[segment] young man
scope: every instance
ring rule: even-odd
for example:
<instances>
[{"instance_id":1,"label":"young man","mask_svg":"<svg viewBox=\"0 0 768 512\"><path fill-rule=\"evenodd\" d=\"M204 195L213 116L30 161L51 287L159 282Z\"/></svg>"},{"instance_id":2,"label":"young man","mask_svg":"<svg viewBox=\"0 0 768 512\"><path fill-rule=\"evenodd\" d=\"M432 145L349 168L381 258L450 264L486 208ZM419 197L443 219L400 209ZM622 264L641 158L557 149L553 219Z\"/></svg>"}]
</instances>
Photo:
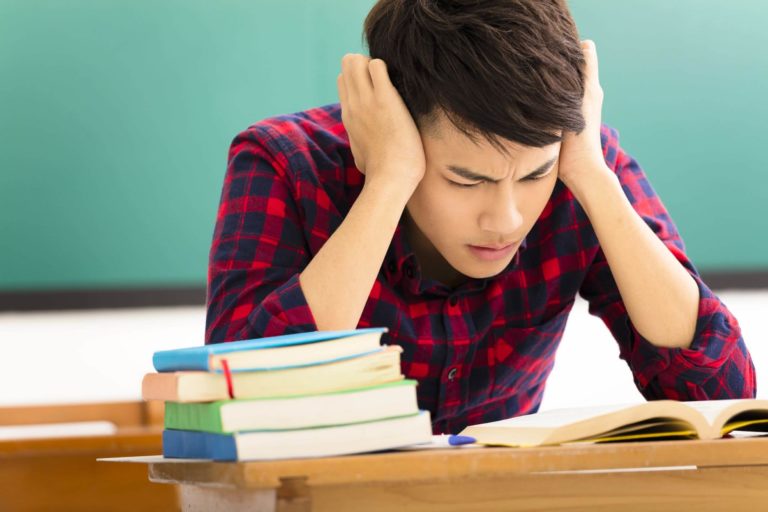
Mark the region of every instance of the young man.
<instances>
[{"instance_id":1,"label":"young man","mask_svg":"<svg viewBox=\"0 0 768 512\"><path fill-rule=\"evenodd\" d=\"M419 405L431 412L435 432L459 432L465 425L536 412L576 293L584 297L613 334L642 394L648 399L697 400L755 396L755 371L735 318L706 286L687 257L679 233L637 162L619 147L617 131L601 125L602 97L594 43L581 41L563 0L380 0L367 17L365 30L372 60L362 55L345 55L337 83L341 103L261 121L237 136L232 145L210 257L206 343L213 343L302 331L388 326L385 343L402 345L404 374L419 381ZM599 371L584 354L584 371Z\"/></svg>"}]
</instances>

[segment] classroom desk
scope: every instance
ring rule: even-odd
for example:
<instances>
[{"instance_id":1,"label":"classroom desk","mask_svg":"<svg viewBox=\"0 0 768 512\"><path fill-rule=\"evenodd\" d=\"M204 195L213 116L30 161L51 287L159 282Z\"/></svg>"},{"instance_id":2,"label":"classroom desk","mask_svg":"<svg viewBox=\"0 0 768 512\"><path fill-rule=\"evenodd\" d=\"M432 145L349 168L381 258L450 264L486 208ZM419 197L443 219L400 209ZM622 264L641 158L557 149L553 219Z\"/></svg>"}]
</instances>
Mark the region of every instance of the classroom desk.
<instances>
[{"instance_id":1,"label":"classroom desk","mask_svg":"<svg viewBox=\"0 0 768 512\"><path fill-rule=\"evenodd\" d=\"M639 511L680 510L715 511L768 510L768 436L704 441L684 440L560 446L518 449L508 448L468 448L370 454L330 458L235 463L167 460L158 457L146 459L150 481L179 485L183 511L277 511L281 512L366 511L514 511L635 510Z\"/></svg>"},{"instance_id":2,"label":"classroom desk","mask_svg":"<svg viewBox=\"0 0 768 512\"><path fill-rule=\"evenodd\" d=\"M126 512L138 510L178 510L178 498L171 486L155 485L147 481L146 468L126 465L107 465L97 462L97 457L138 456L162 451L163 403L126 402L109 403L63 404L40 406L0 407L0 425L11 426L105 420L112 422L117 428L116 434L92 436L31 439L0 440L0 512Z\"/></svg>"}]
</instances>

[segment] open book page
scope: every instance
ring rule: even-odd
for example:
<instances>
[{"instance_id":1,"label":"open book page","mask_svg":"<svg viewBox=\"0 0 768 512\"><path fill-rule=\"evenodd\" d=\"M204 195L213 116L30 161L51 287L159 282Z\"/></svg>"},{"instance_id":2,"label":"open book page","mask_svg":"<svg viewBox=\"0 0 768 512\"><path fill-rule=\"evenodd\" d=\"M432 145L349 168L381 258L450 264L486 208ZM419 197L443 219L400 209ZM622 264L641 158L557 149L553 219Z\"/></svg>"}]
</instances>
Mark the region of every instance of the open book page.
<instances>
[{"instance_id":1,"label":"open book page","mask_svg":"<svg viewBox=\"0 0 768 512\"><path fill-rule=\"evenodd\" d=\"M716 439L733 430L744 429L768 432L768 400L735 399L694 402L684 402L672 400L657 400L640 403L557 409L468 427L461 434L475 437L479 443L515 446L531 446L577 442L602 442L638 439L685 438Z\"/></svg>"},{"instance_id":2,"label":"open book page","mask_svg":"<svg viewBox=\"0 0 768 512\"><path fill-rule=\"evenodd\" d=\"M723 435L730 431L739 429L759 431L763 432L768 431L768 400L744 399L726 399L722 400L692 401L684 403L704 416L707 422L713 429L713 437L716 431Z\"/></svg>"},{"instance_id":3,"label":"open book page","mask_svg":"<svg viewBox=\"0 0 768 512\"><path fill-rule=\"evenodd\" d=\"M639 404L623 404L568 408L556 409L543 411L533 414L511 418L492 423L496 426L502 427L507 423L516 427L547 428L555 428L613 413L635 407L645 405L641 403Z\"/></svg>"},{"instance_id":4,"label":"open book page","mask_svg":"<svg viewBox=\"0 0 768 512\"><path fill-rule=\"evenodd\" d=\"M461 434L476 437L480 443L522 446L569 443L580 440L598 441L670 437L691 437L697 433L706 434L706 424L702 416L692 409L679 402L670 400L660 400L635 404L627 404L558 409L468 427Z\"/></svg>"},{"instance_id":5,"label":"open book page","mask_svg":"<svg viewBox=\"0 0 768 512\"><path fill-rule=\"evenodd\" d=\"M628 426L615 429L572 441L566 441L566 443L600 443L635 440L683 439L698 438L698 432L692 428L690 424L684 421L677 421L670 418L663 421L641 421Z\"/></svg>"}]
</instances>

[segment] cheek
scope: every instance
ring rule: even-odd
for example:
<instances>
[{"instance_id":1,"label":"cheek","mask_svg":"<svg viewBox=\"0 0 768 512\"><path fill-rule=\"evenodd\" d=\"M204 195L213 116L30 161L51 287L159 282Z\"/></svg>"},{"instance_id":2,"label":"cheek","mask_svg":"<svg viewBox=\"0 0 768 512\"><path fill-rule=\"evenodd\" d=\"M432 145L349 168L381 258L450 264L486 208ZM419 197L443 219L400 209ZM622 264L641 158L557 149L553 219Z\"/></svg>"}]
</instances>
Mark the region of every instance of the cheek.
<instances>
[{"instance_id":1,"label":"cheek","mask_svg":"<svg viewBox=\"0 0 768 512\"><path fill-rule=\"evenodd\" d=\"M544 184L530 191L526 200L526 207L525 214L529 224L533 224L539 217L549 201L557 182L557 178L555 174L554 179L550 179L548 183Z\"/></svg>"},{"instance_id":2,"label":"cheek","mask_svg":"<svg viewBox=\"0 0 768 512\"><path fill-rule=\"evenodd\" d=\"M409 211L425 233L430 233L439 237L450 237L466 231L473 221L473 210L471 202L462 191L447 184L422 182L422 185L414 193L409 203Z\"/></svg>"}]
</instances>

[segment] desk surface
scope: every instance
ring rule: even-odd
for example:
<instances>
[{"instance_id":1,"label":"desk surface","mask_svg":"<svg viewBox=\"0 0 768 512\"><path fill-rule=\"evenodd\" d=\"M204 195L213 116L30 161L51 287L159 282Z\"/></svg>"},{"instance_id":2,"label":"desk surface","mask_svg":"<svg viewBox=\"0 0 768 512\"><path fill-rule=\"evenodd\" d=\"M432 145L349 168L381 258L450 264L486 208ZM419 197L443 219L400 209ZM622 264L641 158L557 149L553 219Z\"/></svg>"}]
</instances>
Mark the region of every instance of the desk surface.
<instances>
[{"instance_id":1,"label":"desk surface","mask_svg":"<svg viewBox=\"0 0 768 512\"><path fill-rule=\"evenodd\" d=\"M600 511L697 510L707 512L754 510L755 503L768 502L768 436L700 441L696 440L585 444L530 448L468 448L391 452L327 458L242 462L220 462L165 459L159 456L123 459L148 464L151 482L178 484L183 509L189 512L236 511L301 512L373 512L417 510L421 512L456 512L469 510L486 512L535 511Z\"/></svg>"},{"instance_id":2,"label":"desk surface","mask_svg":"<svg viewBox=\"0 0 768 512\"><path fill-rule=\"evenodd\" d=\"M539 473L589 471L695 466L699 468L737 466L768 465L768 437L708 440L659 441L606 444L577 444L547 447L523 448L480 448L393 452L326 458L243 462L177 461L158 458L143 460L149 463L150 480L157 482L193 484L215 483L232 487L253 488L276 488L283 479L301 477L310 485L340 485L367 482L391 483L458 479L470 476L474 478L496 478L514 475Z\"/></svg>"}]
</instances>

